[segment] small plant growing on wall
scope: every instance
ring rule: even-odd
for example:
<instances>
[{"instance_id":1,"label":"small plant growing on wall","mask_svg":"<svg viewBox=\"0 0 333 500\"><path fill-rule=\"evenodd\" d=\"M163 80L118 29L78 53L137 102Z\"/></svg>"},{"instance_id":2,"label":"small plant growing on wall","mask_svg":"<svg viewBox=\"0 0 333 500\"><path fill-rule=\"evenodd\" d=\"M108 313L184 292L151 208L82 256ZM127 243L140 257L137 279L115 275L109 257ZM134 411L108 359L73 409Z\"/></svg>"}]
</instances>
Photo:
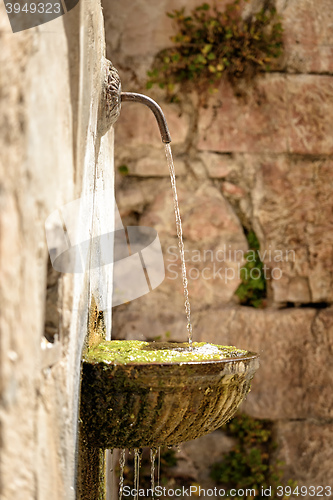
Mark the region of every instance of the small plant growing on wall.
<instances>
[{"instance_id":1,"label":"small plant growing on wall","mask_svg":"<svg viewBox=\"0 0 333 500\"><path fill-rule=\"evenodd\" d=\"M267 290L263 263L261 260L259 252L260 248L260 244L254 231L249 231L246 235L249 246L249 251L246 255L246 264L241 268L240 275L242 281L235 293L235 295L239 298L240 304L257 308L261 308L265 307L265 300L267 296Z\"/></svg>"},{"instance_id":2,"label":"small plant growing on wall","mask_svg":"<svg viewBox=\"0 0 333 500\"><path fill-rule=\"evenodd\" d=\"M264 419L254 419L244 414L237 414L223 429L233 438L237 439L237 443L231 451L223 456L222 461L213 464L210 475L215 481L238 491L243 490L254 493L250 498L259 500L265 498L269 491L269 497L274 500L280 499L284 500L291 495L284 495L284 491L299 494L297 484L294 480L289 480L285 488L281 487L283 475L283 462L274 463L272 457L276 448L273 438L273 426L271 421ZM244 495L231 497L237 500L244 500Z\"/></svg>"},{"instance_id":3,"label":"small plant growing on wall","mask_svg":"<svg viewBox=\"0 0 333 500\"><path fill-rule=\"evenodd\" d=\"M270 0L264 2L264 6L260 11L248 17L243 17L244 5L249 0L233 0L222 13L217 7L204 3L186 15L185 8L166 14L175 21L178 32L170 38L174 45L157 53L152 69L148 73L149 79L147 83L147 88L151 88L155 83L172 95L176 84L188 84L199 91L216 88L224 75L235 85L239 79L251 79L259 72L270 71L272 61L281 55L283 46L282 37L283 28L274 6Z\"/></svg>"}]
</instances>

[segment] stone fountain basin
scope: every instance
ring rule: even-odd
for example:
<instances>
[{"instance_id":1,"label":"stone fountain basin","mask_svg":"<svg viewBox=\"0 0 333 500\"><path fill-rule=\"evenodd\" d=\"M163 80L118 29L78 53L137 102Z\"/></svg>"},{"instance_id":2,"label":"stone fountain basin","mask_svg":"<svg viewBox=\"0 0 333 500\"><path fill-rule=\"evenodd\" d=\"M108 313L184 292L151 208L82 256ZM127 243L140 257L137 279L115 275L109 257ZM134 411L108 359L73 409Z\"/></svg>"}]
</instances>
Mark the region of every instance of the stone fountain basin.
<instances>
[{"instance_id":1,"label":"stone fountain basin","mask_svg":"<svg viewBox=\"0 0 333 500\"><path fill-rule=\"evenodd\" d=\"M177 444L181 442L195 439L218 428L231 419L248 392L252 378L260 365L257 353L247 352L241 356L211 361L191 361L174 363L139 363L115 364L83 360L81 395L81 420L91 445L101 449L154 447Z\"/></svg>"}]
</instances>

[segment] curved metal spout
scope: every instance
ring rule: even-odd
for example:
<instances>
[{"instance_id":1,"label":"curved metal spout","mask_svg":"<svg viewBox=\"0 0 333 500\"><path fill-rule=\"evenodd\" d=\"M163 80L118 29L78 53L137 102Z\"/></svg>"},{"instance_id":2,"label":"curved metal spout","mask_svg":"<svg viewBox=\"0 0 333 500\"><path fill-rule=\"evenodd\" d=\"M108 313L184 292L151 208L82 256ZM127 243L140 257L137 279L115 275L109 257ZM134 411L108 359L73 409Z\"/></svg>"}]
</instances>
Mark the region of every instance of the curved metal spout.
<instances>
[{"instance_id":1,"label":"curved metal spout","mask_svg":"<svg viewBox=\"0 0 333 500\"><path fill-rule=\"evenodd\" d=\"M128 101L141 103L149 107L154 114L158 124L163 143L171 143L171 138L165 117L162 110L158 104L152 99L147 96L137 93L123 92L120 94L122 102Z\"/></svg>"}]
</instances>

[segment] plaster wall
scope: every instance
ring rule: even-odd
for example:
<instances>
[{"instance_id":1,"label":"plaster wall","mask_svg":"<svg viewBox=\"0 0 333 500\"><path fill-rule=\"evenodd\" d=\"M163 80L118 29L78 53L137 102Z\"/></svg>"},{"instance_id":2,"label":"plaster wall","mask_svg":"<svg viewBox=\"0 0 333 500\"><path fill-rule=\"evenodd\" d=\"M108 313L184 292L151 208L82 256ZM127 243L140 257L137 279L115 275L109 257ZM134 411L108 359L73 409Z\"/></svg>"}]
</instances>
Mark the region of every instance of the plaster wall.
<instances>
[{"instance_id":1,"label":"plaster wall","mask_svg":"<svg viewBox=\"0 0 333 500\"><path fill-rule=\"evenodd\" d=\"M75 235L79 242L90 236L113 230L113 195L104 211L98 206L96 193L107 190L113 193L113 130L101 138L97 125L98 108L102 91L105 48L102 10L99 2L81 0L75 8L63 16L43 25L13 34L6 15L4 4L0 4L0 208L0 458L0 496L1 500L74 499L75 493L78 404L81 354L87 331L88 315L92 294L101 309L97 272L55 275L57 283L55 307L59 340L52 343L45 339L45 307L47 290L48 256L44 225L47 217L54 211L83 196L91 201L84 223L78 225ZM103 284L106 303L111 296L110 271L106 265L98 275ZM107 330L110 334L111 307L105 315ZM91 225L97 213L97 223Z\"/></svg>"}]
</instances>

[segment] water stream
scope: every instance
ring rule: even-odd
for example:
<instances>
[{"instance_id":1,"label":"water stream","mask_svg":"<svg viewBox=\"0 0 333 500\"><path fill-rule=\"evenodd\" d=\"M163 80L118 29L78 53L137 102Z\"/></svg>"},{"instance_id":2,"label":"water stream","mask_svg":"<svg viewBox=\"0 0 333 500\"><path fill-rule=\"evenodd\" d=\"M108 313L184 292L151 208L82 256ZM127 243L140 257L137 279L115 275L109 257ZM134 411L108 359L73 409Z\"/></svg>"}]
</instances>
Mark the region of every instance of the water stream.
<instances>
[{"instance_id":1,"label":"water stream","mask_svg":"<svg viewBox=\"0 0 333 500\"><path fill-rule=\"evenodd\" d=\"M135 500L138 500L139 496L139 484L140 470L141 460L142 450L138 448L135 448L134 451L134 489L136 492Z\"/></svg>"},{"instance_id":2,"label":"water stream","mask_svg":"<svg viewBox=\"0 0 333 500\"><path fill-rule=\"evenodd\" d=\"M161 449L159 446L158 451L158 460L157 477L157 485L160 486L160 465L161 453Z\"/></svg>"},{"instance_id":3,"label":"water stream","mask_svg":"<svg viewBox=\"0 0 333 500\"><path fill-rule=\"evenodd\" d=\"M155 463L157 452L158 450L155 448L151 448L150 451L151 472L151 488L154 493L155 485Z\"/></svg>"},{"instance_id":4,"label":"water stream","mask_svg":"<svg viewBox=\"0 0 333 500\"><path fill-rule=\"evenodd\" d=\"M120 470L119 485L119 500L122 500L123 489L124 481L124 476L125 458L125 454L126 450L125 449L121 449L119 461Z\"/></svg>"},{"instance_id":5,"label":"water stream","mask_svg":"<svg viewBox=\"0 0 333 500\"><path fill-rule=\"evenodd\" d=\"M172 188L173 194L173 198L177 232L178 240L178 244L180 255L181 261L182 279L184 291L185 303L185 309L187 320L188 341L191 349L192 345L192 335L191 312L188 289L187 271L186 269L185 254L183 238L182 225L179 207L175 173L173 159L170 144L165 144L165 152L169 169Z\"/></svg>"}]
</instances>

